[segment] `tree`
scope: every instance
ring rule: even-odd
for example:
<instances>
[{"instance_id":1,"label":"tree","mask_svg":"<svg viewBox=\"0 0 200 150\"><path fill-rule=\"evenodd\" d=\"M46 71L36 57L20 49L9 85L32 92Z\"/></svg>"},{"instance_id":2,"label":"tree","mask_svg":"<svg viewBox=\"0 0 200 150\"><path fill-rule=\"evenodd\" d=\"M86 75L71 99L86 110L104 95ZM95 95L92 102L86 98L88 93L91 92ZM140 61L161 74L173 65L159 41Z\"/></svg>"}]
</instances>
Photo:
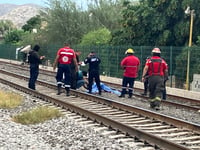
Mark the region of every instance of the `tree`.
<instances>
[{"instance_id":1,"label":"tree","mask_svg":"<svg viewBox=\"0 0 200 150\"><path fill-rule=\"evenodd\" d=\"M22 39L22 35L25 33L21 30L13 30L5 34L4 39L5 43L10 43L15 44L21 41Z\"/></svg>"},{"instance_id":2,"label":"tree","mask_svg":"<svg viewBox=\"0 0 200 150\"><path fill-rule=\"evenodd\" d=\"M118 43L116 42L121 41L125 44L129 43L133 45L149 45L153 46L157 45L168 46L182 46L187 44L189 35L189 28L190 24L189 17L184 14L185 9L189 5L193 9L194 9L197 15L194 17L199 18L200 11L199 6L200 5L197 1L193 0L169 0L171 1L163 0L155 0L157 1L149 0L140 0L140 3L138 5L134 5L129 1L124 2L123 18L121 22L122 26L122 29L119 29L114 35L113 39L113 43ZM199 19L195 19L193 41L197 41L197 37L200 33L197 27L200 25ZM118 40L122 38L124 40Z\"/></svg>"},{"instance_id":3,"label":"tree","mask_svg":"<svg viewBox=\"0 0 200 150\"><path fill-rule=\"evenodd\" d=\"M187 66L188 52L189 49L191 53L190 58L190 68L189 77L189 81L192 81L193 75L194 74L200 74L200 66L199 61L200 55L199 50L200 42L200 38L198 35L197 39L198 39L196 43L198 44L191 47L185 47L182 51L176 58L176 68L174 73L177 78L176 87L181 88L183 88L183 85L186 79Z\"/></svg>"},{"instance_id":4,"label":"tree","mask_svg":"<svg viewBox=\"0 0 200 150\"><path fill-rule=\"evenodd\" d=\"M193 74L198 74L200 73L200 69L199 58L200 57L199 48L198 46L194 46L192 47L187 47L183 48L181 53L177 56L175 62L176 60L176 68L174 74L176 77L176 87L179 88L183 88L183 84L185 83L187 70L187 69L188 52L189 49L191 53L190 58L190 65L189 70L190 68L189 75L189 81L191 82L193 79Z\"/></svg>"},{"instance_id":5,"label":"tree","mask_svg":"<svg viewBox=\"0 0 200 150\"><path fill-rule=\"evenodd\" d=\"M100 29L93 31L89 32L89 33L84 35L80 44L81 45L104 45L109 43L111 39L111 34L109 30L105 28L100 28Z\"/></svg>"},{"instance_id":6,"label":"tree","mask_svg":"<svg viewBox=\"0 0 200 150\"><path fill-rule=\"evenodd\" d=\"M122 4L122 0L96 0L89 3L88 10L90 19L90 23L98 29L100 27L104 27L111 31L115 30L115 29L120 27L119 23L118 22L120 18L121 20L122 14L121 16Z\"/></svg>"},{"instance_id":7,"label":"tree","mask_svg":"<svg viewBox=\"0 0 200 150\"><path fill-rule=\"evenodd\" d=\"M79 44L83 36L84 35L91 31L97 30L100 28L106 28L111 31L112 30L116 29L119 25L117 21L121 16L122 15L119 15L121 4L120 6L119 0L114 1L110 0L98 0L92 3L88 3L88 10L84 10L78 7L77 7L76 3L70 0L48 0L49 2L48 6L44 12L47 13L41 18L45 18L47 25L44 31L44 35L46 35L48 43L63 43L64 41L68 41L72 43L73 44Z\"/></svg>"},{"instance_id":8,"label":"tree","mask_svg":"<svg viewBox=\"0 0 200 150\"><path fill-rule=\"evenodd\" d=\"M22 28L25 32L26 31L32 32L33 29L35 29L39 30L41 26L41 22L42 22L41 18L38 14L37 16L35 16L29 19L26 24L22 26Z\"/></svg>"},{"instance_id":9,"label":"tree","mask_svg":"<svg viewBox=\"0 0 200 150\"><path fill-rule=\"evenodd\" d=\"M5 34L15 28L14 27L14 26L12 22L8 20L1 20L0 23L0 34L3 38L4 34Z\"/></svg>"},{"instance_id":10,"label":"tree","mask_svg":"<svg viewBox=\"0 0 200 150\"><path fill-rule=\"evenodd\" d=\"M47 25L45 29L45 34L49 43L62 43L65 41L67 41L73 44L75 44L79 43L81 38L83 34L87 33L89 31L88 26L89 19L88 14L87 12L82 12L77 8L75 3L70 1L71 0L49 0L49 6L46 11L46 18Z\"/></svg>"}]
</instances>

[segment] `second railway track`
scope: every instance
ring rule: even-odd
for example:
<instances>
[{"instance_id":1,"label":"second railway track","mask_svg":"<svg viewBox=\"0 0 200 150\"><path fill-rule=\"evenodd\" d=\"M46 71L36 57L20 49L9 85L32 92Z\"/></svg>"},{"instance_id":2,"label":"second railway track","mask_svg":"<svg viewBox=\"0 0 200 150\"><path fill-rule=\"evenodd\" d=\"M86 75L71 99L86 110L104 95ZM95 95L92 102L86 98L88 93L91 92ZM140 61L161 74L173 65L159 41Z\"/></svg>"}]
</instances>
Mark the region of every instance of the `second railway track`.
<instances>
[{"instance_id":1,"label":"second railway track","mask_svg":"<svg viewBox=\"0 0 200 150\"><path fill-rule=\"evenodd\" d=\"M189 98L180 97L175 95L168 95L168 97L167 101L165 101L161 102L165 105L172 106L174 107L186 109L198 112L199 111L200 113L200 100L193 99ZM29 73L29 69L27 65L23 65L10 63L6 64L5 62L1 61L0 62L0 63L4 65L3 70L15 70L13 71L19 74L23 74L25 75ZM40 80L55 81L55 72L51 71L45 69L45 66L44 68L40 70L40 76L38 76L42 79ZM143 89L140 89L135 87L134 90L135 90L134 95L140 98L142 98L140 99L146 101L148 100L147 97L141 95L140 93L143 92ZM121 89L121 85L119 84L114 83L107 81L102 81L106 84L117 89ZM10 69L11 68L13 69Z\"/></svg>"},{"instance_id":2,"label":"second railway track","mask_svg":"<svg viewBox=\"0 0 200 150\"><path fill-rule=\"evenodd\" d=\"M29 90L37 96L43 99L76 112L84 116L89 118L94 121L98 122L110 127L115 130L126 134L132 137L136 137L150 143L156 147L160 147L164 149L192 149L197 150L200 146L199 125L186 122L172 118L166 116L161 114L152 112L147 110L121 103L118 103L113 100L108 99L101 97L86 94L86 93L75 91L73 91L72 94L79 97L73 98L66 98L60 97L63 101L58 103L58 100L52 100L58 98L55 94L55 87L53 88L54 85L50 84L46 87L39 87L40 92ZM15 87L20 87L20 83L16 83ZM25 88L24 89L27 93L29 89ZM6 82L2 78L0 82ZM47 87L51 87L50 90ZM54 92L52 95L52 89ZM64 105L64 103L68 103ZM11 84L12 82L8 83ZM6 79L6 77L3 78ZM23 79L23 77L20 78Z\"/></svg>"}]
</instances>

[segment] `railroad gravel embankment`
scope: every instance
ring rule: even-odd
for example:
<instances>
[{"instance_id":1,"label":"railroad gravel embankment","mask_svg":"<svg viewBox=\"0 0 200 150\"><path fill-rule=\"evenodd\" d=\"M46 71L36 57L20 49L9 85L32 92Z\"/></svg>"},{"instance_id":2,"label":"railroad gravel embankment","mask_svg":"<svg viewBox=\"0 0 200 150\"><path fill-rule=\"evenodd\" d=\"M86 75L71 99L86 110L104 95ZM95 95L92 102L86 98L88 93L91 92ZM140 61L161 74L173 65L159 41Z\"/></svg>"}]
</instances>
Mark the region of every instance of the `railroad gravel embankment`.
<instances>
[{"instance_id":1,"label":"railroad gravel embankment","mask_svg":"<svg viewBox=\"0 0 200 150\"><path fill-rule=\"evenodd\" d=\"M109 150L113 149L118 150L124 149L127 150L132 149L136 150L142 148L134 147L129 147L126 143L122 143L116 140L108 138L97 132L89 128L78 123L66 115L60 118L47 121L43 123L35 125L28 125L28 126L15 123L11 120L11 116L18 113L35 107L41 104L35 103L41 101L28 95L15 90L5 85L0 84L0 88L5 90L18 92L24 96L24 104L18 108L10 110L4 109L0 109L0 150L8 149L10 150L14 150L18 149L23 150L31 149L58 150L79 150L83 149L90 150L105 150L103 149ZM198 112L190 111L174 107L169 107L161 105L161 110L159 111L151 110L153 111L164 114L198 124L200 123L200 117ZM145 108L150 110L148 102L136 97L131 98L133 99L124 98L122 99L118 98L118 95L103 92L102 96L121 102L140 107ZM46 81L47 77L40 74L38 79ZM55 78L48 77L51 82L55 82ZM20 74L28 74L28 72Z\"/></svg>"},{"instance_id":2,"label":"railroad gravel embankment","mask_svg":"<svg viewBox=\"0 0 200 150\"><path fill-rule=\"evenodd\" d=\"M102 96L103 96L107 98L121 102L130 104L131 105L140 107L151 110L157 112L167 115L184 120L198 124L200 124L200 116L199 118L200 112L196 112L185 109L175 107L171 106L163 106L161 103L160 111L156 111L152 109L149 108L149 102L147 101L142 100L141 98L133 97L132 99L124 98L119 98L118 95L104 92L103 91ZM39 75L39 79L43 81L45 81L55 83L55 77L51 77L46 75L40 74ZM22 70L15 69L14 72L18 72L19 74L23 74L28 76L29 74L29 72L25 71L20 71ZM87 90L83 89L83 92ZM11 68L8 69L11 70ZM120 88L119 90L121 90Z\"/></svg>"},{"instance_id":3,"label":"railroad gravel embankment","mask_svg":"<svg viewBox=\"0 0 200 150\"><path fill-rule=\"evenodd\" d=\"M124 149L129 150L133 149L137 150L137 147L130 147L124 143L119 142L116 140L107 138L106 136L102 136L100 133L96 132L90 128L83 126L66 116L66 115L62 117L55 119L50 120L40 124L32 125L23 125L16 123L12 121L12 116L26 110L36 107L38 105L42 105L36 101L40 101L39 100L28 95L15 90L0 83L0 88L9 91L13 91L18 92L24 96L24 101L23 105L15 109L0 109L0 150L27 150L31 149L38 150L98 150L109 150L113 149L118 150Z\"/></svg>"}]
</instances>

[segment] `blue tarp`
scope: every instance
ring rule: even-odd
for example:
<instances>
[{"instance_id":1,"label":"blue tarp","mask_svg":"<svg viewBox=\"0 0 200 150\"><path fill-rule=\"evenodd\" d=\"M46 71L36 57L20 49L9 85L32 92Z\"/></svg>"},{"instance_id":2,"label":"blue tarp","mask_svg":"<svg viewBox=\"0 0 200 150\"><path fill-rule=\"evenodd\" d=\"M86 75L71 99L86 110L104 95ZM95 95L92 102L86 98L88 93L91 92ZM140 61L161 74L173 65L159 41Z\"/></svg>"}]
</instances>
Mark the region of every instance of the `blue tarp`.
<instances>
[{"instance_id":1,"label":"blue tarp","mask_svg":"<svg viewBox=\"0 0 200 150\"><path fill-rule=\"evenodd\" d=\"M119 96L121 93L121 92L115 89L113 89L103 83L100 83L101 87L103 91L115 94ZM98 93L99 92L97 86L95 82L94 83L92 86L92 93Z\"/></svg>"}]
</instances>

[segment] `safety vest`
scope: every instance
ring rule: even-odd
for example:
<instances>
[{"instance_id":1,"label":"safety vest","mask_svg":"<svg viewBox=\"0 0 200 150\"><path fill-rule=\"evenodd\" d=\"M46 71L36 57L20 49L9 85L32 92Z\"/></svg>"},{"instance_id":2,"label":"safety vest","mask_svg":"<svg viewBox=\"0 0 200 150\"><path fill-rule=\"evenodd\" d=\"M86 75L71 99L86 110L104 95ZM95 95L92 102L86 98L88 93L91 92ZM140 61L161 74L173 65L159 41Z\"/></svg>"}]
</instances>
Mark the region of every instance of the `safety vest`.
<instances>
[{"instance_id":1,"label":"safety vest","mask_svg":"<svg viewBox=\"0 0 200 150\"><path fill-rule=\"evenodd\" d=\"M154 59L150 58L151 62L151 64L152 74L150 75L161 75L161 70L162 72L161 68L162 70L162 59L161 58L157 59ZM158 65L158 69L155 69L155 63L160 63Z\"/></svg>"}]
</instances>

